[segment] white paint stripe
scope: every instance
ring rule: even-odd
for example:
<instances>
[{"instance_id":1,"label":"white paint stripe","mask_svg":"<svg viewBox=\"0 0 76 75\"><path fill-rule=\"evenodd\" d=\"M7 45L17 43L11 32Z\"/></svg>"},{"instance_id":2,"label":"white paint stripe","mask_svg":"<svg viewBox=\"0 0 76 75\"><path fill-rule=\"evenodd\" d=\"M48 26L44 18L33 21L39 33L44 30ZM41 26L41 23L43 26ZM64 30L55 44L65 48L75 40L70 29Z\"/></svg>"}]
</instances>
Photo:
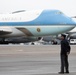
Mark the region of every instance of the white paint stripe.
<instances>
[{"instance_id":1,"label":"white paint stripe","mask_svg":"<svg viewBox=\"0 0 76 75\"><path fill-rule=\"evenodd\" d=\"M26 27L31 28L42 27L46 28L47 27L76 27L73 25L53 25L49 26L49 25L42 26L36 25L38 26L0 26L0 28L6 28L10 27L8 28L12 27L10 28L19 27L24 27L25 28Z\"/></svg>"},{"instance_id":2,"label":"white paint stripe","mask_svg":"<svg viewBox=\"0 0 76 75\"><path fill-rule=\"evenodd\" d=\"M14 14L6 14L0 15L0 22L26 22L31 21L37 18L38 17L39 17L43 10L36 10L34 11L28 11L20 13Z\"/></svg>"}]
</instances>

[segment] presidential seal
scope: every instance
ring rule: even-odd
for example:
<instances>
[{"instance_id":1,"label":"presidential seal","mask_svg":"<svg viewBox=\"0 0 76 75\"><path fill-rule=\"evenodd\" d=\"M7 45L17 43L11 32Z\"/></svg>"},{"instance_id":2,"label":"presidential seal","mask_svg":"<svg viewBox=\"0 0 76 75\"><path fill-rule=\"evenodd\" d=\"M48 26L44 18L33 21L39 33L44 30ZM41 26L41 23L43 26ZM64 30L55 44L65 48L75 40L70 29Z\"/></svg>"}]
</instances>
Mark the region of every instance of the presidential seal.
<instances>
[{"instance_id":1,"label":"presidential seal","mask_svg":"<svg viewBox=\"0 0 76 75\"><path fill-rule=\"evenodd\" d=\"M40 32L41 31L40 28L37 28L37 32Z\"/></svg>"}]
</instances>

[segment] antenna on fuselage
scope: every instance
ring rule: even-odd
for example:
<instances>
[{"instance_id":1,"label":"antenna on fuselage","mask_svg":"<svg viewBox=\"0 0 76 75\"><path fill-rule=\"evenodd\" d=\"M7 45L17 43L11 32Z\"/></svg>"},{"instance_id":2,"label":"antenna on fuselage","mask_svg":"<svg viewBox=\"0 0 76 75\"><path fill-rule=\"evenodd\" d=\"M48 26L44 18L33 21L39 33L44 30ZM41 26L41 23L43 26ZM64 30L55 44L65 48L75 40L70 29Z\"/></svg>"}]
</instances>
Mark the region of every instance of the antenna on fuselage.
<instances>
[{"instance_id":1,"label":"antenna on fuselage","mask_svg":"<svg viewBox=\"0 0 76 75\"><path fill-rule=\"evenodd\" d=\"M76 18L76 16L72 16L74 17L70 17L72 18Z\"/></svg>"}]
</instances>

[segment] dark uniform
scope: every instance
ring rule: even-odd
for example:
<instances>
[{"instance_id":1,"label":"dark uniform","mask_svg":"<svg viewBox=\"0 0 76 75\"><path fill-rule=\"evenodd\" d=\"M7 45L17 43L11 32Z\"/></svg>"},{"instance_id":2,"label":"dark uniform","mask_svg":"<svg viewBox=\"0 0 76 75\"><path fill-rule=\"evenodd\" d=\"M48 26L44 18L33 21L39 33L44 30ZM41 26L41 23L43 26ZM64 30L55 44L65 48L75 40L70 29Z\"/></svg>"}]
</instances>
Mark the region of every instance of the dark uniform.
<instances>
[{"instance_id":1,"label":"dark uniform","mask_svg":"<svg viewBox=\"0 0 76 75\"><path fill-rule=\"evenodd\" d=\"M61 42L61 54L60 52L61 60L61 73L64 73L64 67L67 74L68 72L69 74L69 67L68 58L68 54L66 53L70 53L70 46L67 40L65 39L64 38Z\"/></svg>"}]
</instances>

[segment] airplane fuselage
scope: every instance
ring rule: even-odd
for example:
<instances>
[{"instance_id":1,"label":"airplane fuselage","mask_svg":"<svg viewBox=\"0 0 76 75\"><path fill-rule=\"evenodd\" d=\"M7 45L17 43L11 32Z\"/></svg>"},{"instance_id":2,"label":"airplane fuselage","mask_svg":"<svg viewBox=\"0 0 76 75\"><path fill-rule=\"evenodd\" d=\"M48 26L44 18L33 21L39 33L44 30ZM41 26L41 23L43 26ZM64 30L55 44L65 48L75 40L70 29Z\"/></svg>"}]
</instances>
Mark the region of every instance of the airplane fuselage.
<instances>
[{"instance_id":1,"label":"airplane fuselage","mask_svg":"<svg viewBox=\"0 0 76 75\"><path fill-rule=\"evenodd\" d=\"M54 35L62 33L69 31L74 28L76 24L72 19L68 17L58 10L37 10L35 11L27 11L19 13L11 14L1 14L0 17L0 37L3 37L1 38L6 37L4 38L9 37L19 37L23 36L28 37L35 37L33 36L37 37L42 36Z\"/></svg>"}]
</instances>

